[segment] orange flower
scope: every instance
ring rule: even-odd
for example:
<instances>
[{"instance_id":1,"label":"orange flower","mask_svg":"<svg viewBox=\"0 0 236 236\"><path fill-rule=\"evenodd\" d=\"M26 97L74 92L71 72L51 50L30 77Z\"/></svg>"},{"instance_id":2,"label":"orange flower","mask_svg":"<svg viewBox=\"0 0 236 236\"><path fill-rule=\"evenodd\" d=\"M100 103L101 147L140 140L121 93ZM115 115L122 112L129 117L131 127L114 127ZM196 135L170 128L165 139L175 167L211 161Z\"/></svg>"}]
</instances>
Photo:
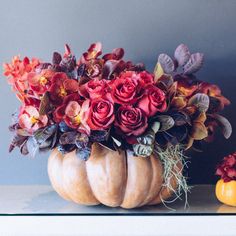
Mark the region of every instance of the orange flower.
<instances>
[{"instance_id":1,"label":"orange flower","mask_svg":"<svg viewBox=\"0 0 236 236\"><path fill-rule=\"evenodd\" d=\"M34 72L29 73L28 76L28 80L30 87L35 93L40 95L45 93L49 88L51 84L51 80L55 73L53 70L45 69L44 68L39 74Z\"/></svg>"},{"instance_id":2,"label":"orange flower","mask_svg":"<svg viewBox=\"0 0 236 236\"><path fill-rule=\"evenodd\" d=\"M8 81L10 85L12 85L14 91L16 91L20 93L20 94L24 94L29 88L28 79L27 81L28 75L28 73L32 72L38 66L40 62L37 58L34 58L30 61L28 57L26 57L22 60L21 61L19 56L14 56L11 63L5 63L3 66L4 71L4 75L8 77Z\"/></svg>"}]
</instances>

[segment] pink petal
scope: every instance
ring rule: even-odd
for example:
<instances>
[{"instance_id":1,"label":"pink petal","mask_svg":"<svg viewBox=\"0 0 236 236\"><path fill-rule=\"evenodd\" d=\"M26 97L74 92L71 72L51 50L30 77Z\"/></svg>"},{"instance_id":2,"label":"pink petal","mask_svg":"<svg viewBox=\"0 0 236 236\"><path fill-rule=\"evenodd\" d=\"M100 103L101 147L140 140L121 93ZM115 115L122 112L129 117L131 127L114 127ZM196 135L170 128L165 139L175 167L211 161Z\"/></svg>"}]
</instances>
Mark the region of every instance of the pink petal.
<instances>
[{"instance_id":1,"label":"pink petal","mask_svg":"<svg viewBox=\"0 0 236 236\"><path fill-rule=\"evenodd\" d=\"M35 86L39 85L39 80L40 76L39 76L35 73L31 72L33 73L29 73L28 76L28 80L29 84Z\"/></svg>"},{"instance_id":2,"label":"pink petal","mask_svg":"<svg viewBox=\"0 0 236 236\"><path fill-rule=\"evenodd\" d=\"M81 109L81 106L77 103L79 102L74 101L70 101L67 106L65 110L65 114L69 117L74 117L78 115Z\"/></svg>"},{"instance_id":3,"label":"pink petal","mask_svg":"<svg viewBox=\"0 0 236 236\"><path fill-rule=\"evenodd\" d=\"M25 112L29 114L29 116L31 116L32 118L32 116L37 119L39 118L39 113L37 109L35 107L31 106L26 106L25 108Z\"/></svg>"},{"instance_id":4,"label":"pink petal","mask_svg":"<svg viewBox=\"0 0 236 236\"><path fill-rule=\"evenodd\" d=\"M48 117L45 115L41 116L40 115L39 119L41 123L42 128L43 127L47 125L48 121Z\"/></svg>"},{"instance_id":5,"label":"pink petal","mask_svg":"<svg viewBox=\"0 0 236 236\"><path fill-rule=\"evenodd\" d=\"M31 130L32 124L30 120L30 117L26 114L22 114L19 118L19 124L21 128L29 130L30 128Z\"/></svg>"}]
</instances>

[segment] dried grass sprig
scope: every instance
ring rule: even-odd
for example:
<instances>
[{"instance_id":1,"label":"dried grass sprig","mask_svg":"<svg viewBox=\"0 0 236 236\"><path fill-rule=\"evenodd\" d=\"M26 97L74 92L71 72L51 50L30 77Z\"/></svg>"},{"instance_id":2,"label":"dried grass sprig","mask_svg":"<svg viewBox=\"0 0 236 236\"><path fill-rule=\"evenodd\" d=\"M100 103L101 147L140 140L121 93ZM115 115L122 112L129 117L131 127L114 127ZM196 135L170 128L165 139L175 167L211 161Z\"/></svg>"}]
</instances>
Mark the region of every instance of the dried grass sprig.
<instances>
[{"instance_id":1,"label":"dried grass sprig","mask_svg":"<svg viewBox=\"0 0 236 236\"><path fill-rule=\"evenodd\" d=\"M188 159L184 154L184 148L180 145L174 145L176 146L170 145L165 151L158 147L154 150L162 162L163 163L164 171L163 175L164 179L163 183L163 187L165 187L172 191L174 196L171 200L167 200L161 199L163 204L167 207L170 208L165 204L171 203L178 199L181 199L182 195L184 195L185 201L185 209L188 205L188 193L190 192L190 188L187 183L187 177L183 175L183 170L185 166L186 168L188 163L189 163ZM174 177L177 183L177 188L176 188L172 185L171 181Z\"/></svg>"}]
</instances>

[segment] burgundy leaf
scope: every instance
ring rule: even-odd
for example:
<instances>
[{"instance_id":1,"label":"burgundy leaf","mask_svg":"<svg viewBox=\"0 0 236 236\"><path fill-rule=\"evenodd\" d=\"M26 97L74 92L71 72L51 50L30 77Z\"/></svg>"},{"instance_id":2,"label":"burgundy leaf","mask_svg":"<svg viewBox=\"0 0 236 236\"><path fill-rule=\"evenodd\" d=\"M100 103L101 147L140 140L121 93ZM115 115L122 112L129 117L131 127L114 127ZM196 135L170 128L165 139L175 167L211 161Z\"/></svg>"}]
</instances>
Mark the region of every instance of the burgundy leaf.
<instances>
[{"instance_id":1,"label":"burgundy leaf","mask_svg":"<svg viewBox=\"0 0 236 236\"><path fill-rule=\"evenodd\" d=\"M119 64L119 61L115 60L108 60L110 61L106 61L104 65L102 76L102 78L106 79L110 79L110 78L112 74L116 69Z\"/></svg>"},{"instance_id":2,"label":"burgundy leaf","mask_svg":"<svg viewBox=\"0 0 236 236\"><path fill-rule=\"evenodd\" d=\"M61 54L57 53L59 52L54 52L53 54L52 63L55 65L59 65L62 59Z\"/></svg>"}]
</instances>

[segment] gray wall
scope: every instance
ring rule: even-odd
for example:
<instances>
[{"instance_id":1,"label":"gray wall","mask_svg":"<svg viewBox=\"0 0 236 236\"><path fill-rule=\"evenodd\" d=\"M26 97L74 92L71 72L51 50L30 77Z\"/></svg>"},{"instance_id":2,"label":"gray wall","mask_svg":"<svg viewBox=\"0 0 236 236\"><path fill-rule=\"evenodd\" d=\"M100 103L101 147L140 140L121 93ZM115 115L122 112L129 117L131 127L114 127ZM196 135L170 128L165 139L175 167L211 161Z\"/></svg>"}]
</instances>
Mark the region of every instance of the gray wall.
<instances>
[{"instance_id":1,"label":"gray wall","mask_svg":"<svg viewBox=\"0 0 236 236\"><path fill-rule=\"evenodd\" d=\"M50 60L53 50L63 51L63 43L69 43L76 54L80 55L92 42L99 41L103 42L105 50L110 50L115 47L124 47L126 51L126 58L146 63L149 69L153 69L159 53L166 52L171 54L176 46L182 42L188 44L192 51L203 51L206 56L206 62L203 70L199 75L202 79L219 84L224 92L232 101L232 105L224 112L230 119L233 125L235 125L236 68L236 1L232 0L225 1L219 0L197 1L181 0L177 1L163 0L158 1L150 0L145 1L125 0L114 1L104 0L95 1L57 0L40 1L30 0L21 1L17 0L6 1L0 0L0 63L10 60L13 55L17 54L40 57L45 60ZM9 156L7 149L10 139L10 135L7 128L10 121L10 115L19 104L7 84L4 77L0 79L0 184L48 184L48 179L46 170L47 162L47 155L40 155L33 159L22 157L17 150ZM215 165L224 155L236 150L234 133L230 140L226 141L220 136L211 144L205 147L205 152L199 154L193 153L188 154L192 157L192 162L189 168L190 183L207 183L216 181L213 175Z\"/></svg>"}]
</instances>

